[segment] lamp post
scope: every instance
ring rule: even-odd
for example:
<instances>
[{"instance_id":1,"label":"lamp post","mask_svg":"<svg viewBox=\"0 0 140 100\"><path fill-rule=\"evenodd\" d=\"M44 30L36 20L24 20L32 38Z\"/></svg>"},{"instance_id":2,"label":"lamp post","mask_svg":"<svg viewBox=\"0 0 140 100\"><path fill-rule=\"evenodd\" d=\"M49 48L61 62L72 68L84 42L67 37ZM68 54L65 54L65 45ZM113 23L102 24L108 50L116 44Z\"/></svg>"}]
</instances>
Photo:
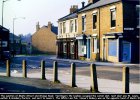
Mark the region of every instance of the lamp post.
<instances>
[{"instance_id":1,"label":"lamp post","mask_svg":"<svg viewBox=\"0 0 140 100\"><path fill-rule=\"evenodd\" d=\"M4 8L4 3L10 0L2 0L2 27L3 25L3 20ZM16 1L20 1L22 0L18 0Z\"/></svg>"},{"instance_id":2,"label":"lamp post","mask_svg":"<svg viewBox=\"0 0 140 100\"><path fill-rule=\"evenodd\" d=\"M13 18L13 58L14 56L15 50L14 45L15 47L15 40L14 42L15 38L14 40L14 34L15 22L17 19L25 19L25 17L20 17L16 18Z\"/></svg>"}]
</instances>

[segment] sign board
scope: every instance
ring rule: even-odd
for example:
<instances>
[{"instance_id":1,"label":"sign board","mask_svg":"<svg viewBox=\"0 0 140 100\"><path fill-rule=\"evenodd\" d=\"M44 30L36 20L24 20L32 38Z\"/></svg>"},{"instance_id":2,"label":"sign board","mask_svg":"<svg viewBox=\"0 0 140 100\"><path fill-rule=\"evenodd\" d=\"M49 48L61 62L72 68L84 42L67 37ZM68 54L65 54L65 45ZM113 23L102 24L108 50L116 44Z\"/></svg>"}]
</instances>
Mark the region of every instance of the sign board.
<instances>
[{"instance_id":1,"label":"sign board","mask_svg":"<svg viewBox=\"0 0 140 100\"><path fill-rule=\"evenodd\" d=\"M134 30L134 28L124 28L125 31L130 31Z\"/></svg>"},{"instance_id":2,"label":"sign board","mask_svg":"<svg viewBox=\"0 0 140 100\"><path fill-rule=\"evenodd\" d=\"M86 46L82 46L82 54L86 54L87 53L86 48Z\"/></svg>"}]
</instances>

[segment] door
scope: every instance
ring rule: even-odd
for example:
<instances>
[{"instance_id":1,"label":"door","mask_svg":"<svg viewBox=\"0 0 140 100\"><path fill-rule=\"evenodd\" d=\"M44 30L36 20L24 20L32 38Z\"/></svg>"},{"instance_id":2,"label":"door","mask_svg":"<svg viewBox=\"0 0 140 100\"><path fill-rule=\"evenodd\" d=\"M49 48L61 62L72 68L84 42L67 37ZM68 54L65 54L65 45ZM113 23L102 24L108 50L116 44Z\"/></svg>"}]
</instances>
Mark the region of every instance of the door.
<instances>
[{"instance_id":1,"label":"door","mask_svg":"<svg viewBox=\"0 0 140 100\"><path fill-rule=\"evenodd\" d=\"M122 47L123 45L122 50L123 48L122 53L122 61L125 62L131 62L131 43L129 42L123 41L123 43Z\"/></svg>"},{"instance_id":2,"label":"door","mask_svg":"<svg viewBox=\"0 0 140 100\"><path fill-rule=\"evenodd\" d=\"M87 39L87 59L90 59L90 39Z\"/></svg>"}]
</instances>

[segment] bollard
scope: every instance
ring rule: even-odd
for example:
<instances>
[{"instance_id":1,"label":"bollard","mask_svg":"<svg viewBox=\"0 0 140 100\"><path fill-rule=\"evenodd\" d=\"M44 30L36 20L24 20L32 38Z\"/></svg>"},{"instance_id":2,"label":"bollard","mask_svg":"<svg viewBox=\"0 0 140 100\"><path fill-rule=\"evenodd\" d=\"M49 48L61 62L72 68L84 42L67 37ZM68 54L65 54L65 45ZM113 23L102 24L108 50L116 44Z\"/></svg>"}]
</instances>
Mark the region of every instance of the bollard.
<instances>
[{"instance_id":1,"label":"bollard","mask_svg":"<svg viewBox=\"0 0 140 100\"><path fill-rule=\"evenodd\" d=\"M41 79L43 80L47 79L45 77L45 61L42 60L41 63L41 72L42 76Z\"/></svg>"},{"instance_id":2,"label":"bollard","mask_svg":"<svg viewBox=\"0 0 140 100\"><path fill-rule=\"evenodd\" d=\"M96 65L95 64L91 64L90 68L91 66L90 71L91 69L91 86L90 89L91 87L91 92L99 92L98 89L98 83L97 78Z\"/></svg>"},{"instance_id":3,"label":"bollard","mask_svg":"<svg viewBox=\"0 0 140 100\"><path fill-rule=\"evenodd\" d=\"M124 65L123 69L122 78L123 86L122 84L123 87L122 92L125 93L129 93L129 67L125 67Z\"/></svg>"},{"instance_id":4,"label":"bollard","mask_svg":"<svg viewBox=\"0 0 140 100\"><path fill-rule=\"evenodd\" d=\"M60 81L58 79L58 65L57 61L54 61L53 65L53 69L54 79L54 83L60 83Z\"/></svg>"},{"instance_id":5,"label":"bollard","mask_svg":"<svg viewBox=\"0 0 140 100\"><path fill-rule=\"evenodd\" d=\"M22 63L23 75L24 78L27 78L27 69L26 66L27 68L26 64L27 65L25 60L23 60Z\"/></svg>"},{"instance_id":6,"label":"bollard","mask_svg":"<svg viewBox=\"0 0 140 100\"><path fill-rule=\"evenodd\" d=\"M10 73L11 75L10 70L10 61L8 60L6 60L6 64L7 72L7 77L10 77L11 76Z\"/></svg>"},{"instance_id":7,"label":"bollard","mask_svg":"<svg viewBox=\"0 0 140 100\"><path fill-rule=\"evenodd\" d=\"M71 66L71 87L77 87L76 84L76 67L75 63L72 63Z\"/></svg>"}]
</instances>

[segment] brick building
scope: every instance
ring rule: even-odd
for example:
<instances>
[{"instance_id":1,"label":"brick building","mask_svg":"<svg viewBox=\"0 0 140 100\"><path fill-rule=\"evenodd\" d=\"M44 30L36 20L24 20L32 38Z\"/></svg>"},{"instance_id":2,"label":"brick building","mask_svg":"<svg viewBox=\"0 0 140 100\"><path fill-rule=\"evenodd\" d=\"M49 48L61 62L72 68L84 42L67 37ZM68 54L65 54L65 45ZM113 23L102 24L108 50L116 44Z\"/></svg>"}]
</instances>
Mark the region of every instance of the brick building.
<instances>
[{"instance_id":1,"label":"brick building","mask_svg":"<svg viewBox=\"0 0 140 100\"><path fill-rule=\"evenodd\" d=\"M78 55L79 55L78 42L76 39L76 37L78 34L78 11L83 10L81 9L85 8L84 3L83 1L82 4L83 8L79 9L78 10L78 5L75 5L71 6L70 11L71 12L67 15L63 17L58 20L59 27L58 31L59 30L57 38L58 50L58 54L57 56L61 58L77 59L79 58Z\"/></svg>"},{"instance_id":2,"label":"brick building","mask_svg":"<svg viewBox=\"0 0 140 100\"><path fill-rule=\"evenodd\" d=\"M53 26L51 23L52 22L48 22L48 26L44 26L40 28L40 26L38 22L36 26L36 31L32 36L32 44L33 48L34 48L39 51L45 53L56 53L56 38L58 31L58 27Z\"/></svg>"},{"instance_id":3,"label":"brick building","mask_svg":"<svg viewBox=\"0 0 140 100\"><path fill-rule=\"evenodd\" d=\"M78 52L78 59L83 59L95 61L100 61L121 62L138 62L139 60L139 30L140 26L139 21L139 12L140 6L138 0L133 1L131 0L88 0L88 4L85 6L81 6L84 7L80 9L75 13L77 14L78 28L77 26L78 31L75 37L75 41L77 41L78 45L78 50L74 50ZM67 15L67 17L69 16L71 15ZM66 39L67 41L67 36Z\"/></svg>"},{"instance_id":4,"label":"brick building","mask_svg":"<svg viewBox=\"0 0 140 100\"><path fill-rule=\"evenodd\" d=\"M91 3L91 5L82 10L78 12L78 17L79 33L86 35L85 44L86 51L86 55L84 56L86 59L95 60L107 61L116 62L137 62L139 58L139 38L136 36L139 36L139 23L137 23L139 17L135 15L140 12L135 10L139 10L139 5L138 1L126 0L89 0L89 3ZM83 19L84 20L86 21L84 23Z\"/></svg>"},{"instance_id":5,"label":"brick building","mask_svg":"<svg viewBox=\"0 0 140 100\"><path fill-rule=\"evenodd\" d=\"M70 10L70 14L64 17L59 19L58 21L59 27L59 35L57 36L58 50L58 57L67 58L76 59L78 57L77 53L78 55L78 51L74 51L78 49L78 45L76 40L75 42L75 37L78 31L77 26L78 23L77 18L78 16L76 12L78 11L76 11L78 8L78 6L76 5L72 6L71 6Z\"/></svg>"}]
</instances>

